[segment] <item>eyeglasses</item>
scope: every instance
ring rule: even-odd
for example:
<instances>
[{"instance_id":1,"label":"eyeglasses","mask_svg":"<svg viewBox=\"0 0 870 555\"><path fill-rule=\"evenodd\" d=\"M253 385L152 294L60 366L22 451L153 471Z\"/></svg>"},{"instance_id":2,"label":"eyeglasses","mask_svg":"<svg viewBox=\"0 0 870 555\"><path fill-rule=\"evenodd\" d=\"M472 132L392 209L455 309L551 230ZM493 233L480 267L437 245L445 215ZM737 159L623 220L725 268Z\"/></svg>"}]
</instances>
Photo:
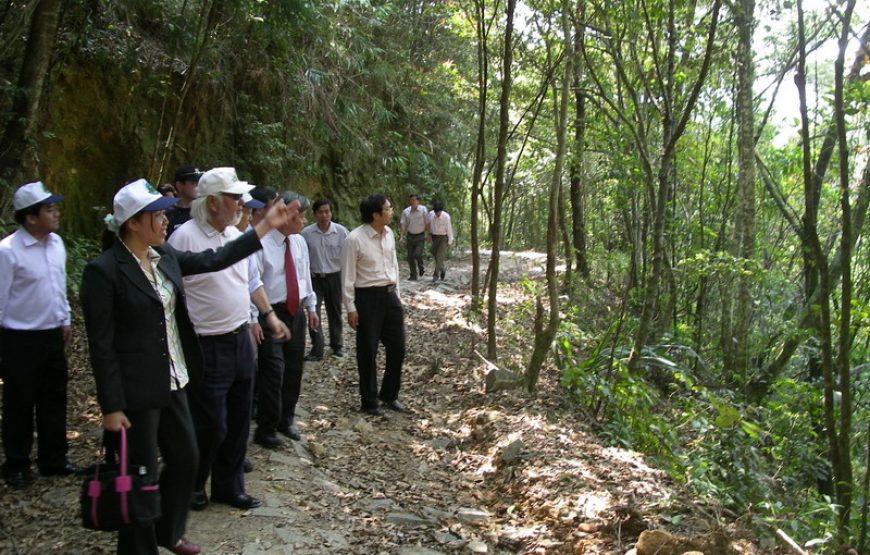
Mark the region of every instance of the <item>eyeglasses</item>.
<instances>
[{"instance_id":1,"label":"eyeglasses","mask_svg":"<svg viewBox=\"0 0 870 555\"><path fill-rule=\"evenodd\" d=\"M242 194L236 194L223 192L220 194L231 199L235 202L239 202L242 198Z\"/></svg>"}]
</instances>

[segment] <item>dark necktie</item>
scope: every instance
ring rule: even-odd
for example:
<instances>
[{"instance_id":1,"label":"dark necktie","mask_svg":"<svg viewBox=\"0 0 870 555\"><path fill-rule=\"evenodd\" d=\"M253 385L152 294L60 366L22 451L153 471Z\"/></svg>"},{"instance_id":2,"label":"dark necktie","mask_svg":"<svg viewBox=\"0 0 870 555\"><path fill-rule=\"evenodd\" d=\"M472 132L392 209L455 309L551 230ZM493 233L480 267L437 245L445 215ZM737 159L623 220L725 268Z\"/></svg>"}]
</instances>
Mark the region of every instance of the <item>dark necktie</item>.
<instances>
[{"instance_id":1,"label":"dark necktie","mask_svg":"<svg viewBox=\"0 0 870 555\"><path fill-rule=\"evenodd\" d=\"M285 280L287 293L286 308L291 315L295 315L299 307L299 293L296 269L293 259L289 236L285 238L285 250L284 254L285 262Z\"/></svg>"}]
</instances>

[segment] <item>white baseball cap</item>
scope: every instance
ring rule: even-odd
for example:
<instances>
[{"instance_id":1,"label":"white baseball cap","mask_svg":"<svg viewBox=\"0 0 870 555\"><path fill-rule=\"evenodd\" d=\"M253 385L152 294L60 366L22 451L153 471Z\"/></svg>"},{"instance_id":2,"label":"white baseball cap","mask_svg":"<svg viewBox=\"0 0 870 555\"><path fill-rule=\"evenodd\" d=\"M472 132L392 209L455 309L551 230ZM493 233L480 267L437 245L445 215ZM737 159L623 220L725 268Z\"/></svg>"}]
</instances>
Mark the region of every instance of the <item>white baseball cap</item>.
<instances>
[{"instance_id":1,"label":"white baseball cap","mask_svg":"<svg viewBox=\"0 0 870 555\"><path fill-rule=\"evenodd\" d=\"M239 181L235 168L229 167L219 167L206 171L200 178L197 187L197 197L203 197L223 193L242 195L251 191L255 187L244 181Z\"/></svg>"},{"instance_id":2,"label":"white baseball cap","mask_svg":"<svg viewBox=\"0 0 870 555\"><path fill-rule=\"evenodd\" d=\"M115 195L113 201L113 215L114 225L119 228L125 222L133 216L140 212L149 212L165 210L176 204L181 199L161 195L153 186L144 179L139 179L122 187Z\"/></svg>"},{"instance_id":3,"label":"white baseball cap","mask_svg":"<svg viewBox=\"0 0 870 555\"><path fill-rule=\"evenodd\" d=\"M13 196L13 207L15 211L21 210L37 204L53 204L63 200L63 196L53 194L45 188L44 184L40 181L37 181L23 185L17 189Z\"/></svg>"}]
</instances>

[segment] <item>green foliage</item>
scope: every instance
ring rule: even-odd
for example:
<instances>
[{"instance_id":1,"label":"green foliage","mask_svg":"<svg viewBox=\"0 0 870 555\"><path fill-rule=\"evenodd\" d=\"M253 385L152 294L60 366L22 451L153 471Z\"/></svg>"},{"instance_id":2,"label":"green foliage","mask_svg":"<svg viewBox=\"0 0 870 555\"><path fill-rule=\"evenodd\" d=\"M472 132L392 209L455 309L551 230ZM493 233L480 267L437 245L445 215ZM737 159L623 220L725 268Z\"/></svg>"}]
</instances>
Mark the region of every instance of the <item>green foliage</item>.
<instances>
[{"instance_id":1,"label":"green foliage","mask_svg":"<svg viewBox=\"0 0 870 555\"><path fill-rule=\"evenodd\" d=\"M87 264L89 262L98 256L101 251L100 246L97 241L84 237L66 237L65 243L67 254L67 265L66 269L67 273L68 293L70 297L77 297L80 289L83 270Z\"/></svg>"}]
</instances>

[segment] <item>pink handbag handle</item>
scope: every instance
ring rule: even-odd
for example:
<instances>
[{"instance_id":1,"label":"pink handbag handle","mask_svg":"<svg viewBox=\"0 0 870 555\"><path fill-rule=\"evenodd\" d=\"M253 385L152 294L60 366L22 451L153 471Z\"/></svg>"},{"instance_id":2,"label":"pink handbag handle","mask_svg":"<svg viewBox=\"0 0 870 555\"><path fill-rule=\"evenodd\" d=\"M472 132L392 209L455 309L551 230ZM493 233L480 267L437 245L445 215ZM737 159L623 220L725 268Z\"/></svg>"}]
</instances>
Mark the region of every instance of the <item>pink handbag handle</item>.
<instances>
[{"instance_id":1,"label":"pink handbag handle","mask_svg":"<svg viewBox=\"0 0 870 555\"><path fill-rule=\"evenodd\" d=\"M127 495L132 488L132 478L128 475L127 446L126 429L122 426L120 429L120 471L118 477L115 478L115 484L114 491L120 494L121 502L121 513L122 519L125 524L130 524L129 511ZM88 496L92 499L91 506L91 516L92 522L99 527L97 506L101 491L101 485L99 479L100 462L98 461L95 467L94 479L88 483Z\"/></svg>"}]
</instances>

